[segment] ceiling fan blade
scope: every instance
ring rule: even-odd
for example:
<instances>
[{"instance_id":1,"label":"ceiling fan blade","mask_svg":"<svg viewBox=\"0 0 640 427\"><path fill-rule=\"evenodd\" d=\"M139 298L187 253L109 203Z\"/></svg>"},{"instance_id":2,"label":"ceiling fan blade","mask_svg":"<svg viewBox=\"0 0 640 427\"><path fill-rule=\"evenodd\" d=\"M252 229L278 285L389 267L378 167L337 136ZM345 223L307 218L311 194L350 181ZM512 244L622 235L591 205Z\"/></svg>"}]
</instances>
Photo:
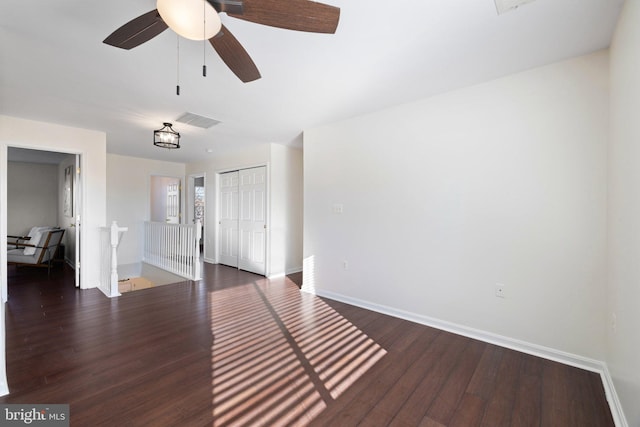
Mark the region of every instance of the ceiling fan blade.
<instances>
[{"instance_id":1,"label":"ceiling fan blade","mask_svg":"<svg viewBox=\"0 0 640 427\"><path fill-rule=\"evenodd\" d=\"M223 24L220 33L208 40L225 63L238 78L245 83L259 79L261 76L255 64L241 44Z\"/></svg>"},{"instance_id":2,"label":"ceiling fan blade","mask_svg":"<svg viewBox=\"0 0 640 427\"><path fill-rule=\"evenodd\" d=\"M308 0L243 0L243 14L227 13L235 18L270 26L286 29L310 32L325 33L335 33L339 21L340 9L336 7Z\"/></svg>"},{"instance_id":3,"label":"ceiling fan blade","mask_svg":"<svg viewBox=\"0 0 640 427\"><path fill-rule=\"evenodd\" d=\"M243 4L243 0L207 0L219 13L222 12L238 14L242 14L244 11Z\"/></svg>"},{"instance_id":4,"label":"ceiling fan blade","mask_svg":"<svg viewBox=\"0 0 640 427\"><path fill-rule=\"evenodd\" d=\"M156 9L155 9L128 22L116 30L105 39L103 43L116 47L129 50L153 38L168 28L167 24L163 21Z\"/></svg>"}]
</instances>

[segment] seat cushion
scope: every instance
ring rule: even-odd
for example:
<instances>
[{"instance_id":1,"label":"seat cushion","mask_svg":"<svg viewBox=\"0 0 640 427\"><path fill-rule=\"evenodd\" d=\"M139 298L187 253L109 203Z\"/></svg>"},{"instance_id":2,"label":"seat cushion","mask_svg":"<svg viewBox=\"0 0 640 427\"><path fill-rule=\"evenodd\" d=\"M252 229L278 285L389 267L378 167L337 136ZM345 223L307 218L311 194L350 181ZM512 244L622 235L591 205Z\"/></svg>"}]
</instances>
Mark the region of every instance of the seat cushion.
<instances>
[{"instance_id":1,"label":"seat cushion","mask_svg":"<svg viewBox=\"0 0 640 427\"><path fill-rule=\"evenodd\" d=\"M38 226L36 227L32 227L28 235L30 239L27 243L34 246L38 246L41 242L40 241L45 233L52 228L48 226ZM24 255L34 255L37 249L38 248L32 247L24 247Z\"/></svg>"},{"instance_id":2,"label":"seat cushion","mask_svg":"<svg viewBox=\"0 0 640 427\"><path fill-rule=\"evenodd\" d=\"M31 238L28 242L28 244L36 246L38 245L42 237L42 232L38 231L37 231L32 234L30 231L29 235ZM34 255L36 251L37 248L33 247L25 247L24 250L24 255Z\"/></svg>"},{"instance_id":3,"label":"seat cushion","mask_svg":"<svg viewBox=\"0 0 640 427\"><path fill-rule=\"evenodd\" d=\"M35 264L37 260L34 255L24 255L24 249L13 249L7 251L7 261L10 262L16 263Z\"/></svg>"}]
</instances>

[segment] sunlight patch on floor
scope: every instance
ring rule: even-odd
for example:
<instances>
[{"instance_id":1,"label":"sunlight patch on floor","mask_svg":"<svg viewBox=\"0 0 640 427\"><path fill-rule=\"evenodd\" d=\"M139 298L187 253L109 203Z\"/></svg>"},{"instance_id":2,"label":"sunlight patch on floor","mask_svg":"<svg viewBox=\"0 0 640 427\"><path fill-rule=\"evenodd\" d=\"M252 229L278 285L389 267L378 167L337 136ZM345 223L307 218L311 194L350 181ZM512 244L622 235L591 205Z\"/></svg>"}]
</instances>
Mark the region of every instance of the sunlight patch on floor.
<instances>
[{"instance_id":1,"label":"sunlight patch on floor","mask_svg":"<svg viewBox=\"0 0 640 427\"><path fill-rule=\"evenodd\" d=\"M209 293L213 339L212 358L213 410L214 426L246 425L303 425L309 422L385 355L386 351L341 315L317 297L301 293L294 284L274 285L265 278L249 284Z\"/></svg>"}]
</instances>

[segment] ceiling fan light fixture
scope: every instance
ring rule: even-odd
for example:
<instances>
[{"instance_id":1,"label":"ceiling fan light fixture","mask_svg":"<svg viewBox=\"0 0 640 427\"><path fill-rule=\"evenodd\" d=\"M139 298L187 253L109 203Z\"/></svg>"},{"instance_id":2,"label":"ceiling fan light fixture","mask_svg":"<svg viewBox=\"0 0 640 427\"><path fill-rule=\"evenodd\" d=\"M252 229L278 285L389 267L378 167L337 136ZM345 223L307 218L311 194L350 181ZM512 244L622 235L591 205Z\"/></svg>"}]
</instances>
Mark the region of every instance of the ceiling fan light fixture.
<instances>
[{"instance_id":1,"label":"ceiling fan light fixture","mask_svg":"<svg viewBox=\"0 0 640 427\"><path fill-rule=\"evenodd\" d=\"M173 129L171 123L167 122L163 123L164 127L158 130L154 130L154 145L163 148L172 149L176 149L180 148L180 134Z\"/></svg>"},{"instance_id":2,"label":"ceiling fan light fixture","mask_svg":"<svg viewBox=\"0 0 640 427\"><path fill-rule=\"evenodd\" d=\"M157 9L163 21L176 33L185 38L192 40L208 40L217 34L220 30L222 25L217 11L206 0L157 0Z\"/></svg>"}]
</instances>

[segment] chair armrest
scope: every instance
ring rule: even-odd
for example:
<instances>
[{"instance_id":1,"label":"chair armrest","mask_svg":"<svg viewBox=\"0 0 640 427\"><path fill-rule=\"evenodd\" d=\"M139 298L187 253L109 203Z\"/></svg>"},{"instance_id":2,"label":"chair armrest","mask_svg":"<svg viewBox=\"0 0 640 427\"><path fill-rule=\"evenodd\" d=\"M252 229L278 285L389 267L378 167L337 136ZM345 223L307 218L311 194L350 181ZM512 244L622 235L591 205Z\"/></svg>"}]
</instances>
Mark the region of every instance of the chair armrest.
<instances>
[{"instance_id":1,"label":"chair armrest","mask_svg":"<svg viewBox=\"0 0 640 427\"><path fill-rule=\"evenodd\" d=\"M12 246L21 247L30 247L39 248L43 248L45 247L30 244L26 243L23 243L17 242L15 243L11 243Z\"/></svg>"}]
</instances>

